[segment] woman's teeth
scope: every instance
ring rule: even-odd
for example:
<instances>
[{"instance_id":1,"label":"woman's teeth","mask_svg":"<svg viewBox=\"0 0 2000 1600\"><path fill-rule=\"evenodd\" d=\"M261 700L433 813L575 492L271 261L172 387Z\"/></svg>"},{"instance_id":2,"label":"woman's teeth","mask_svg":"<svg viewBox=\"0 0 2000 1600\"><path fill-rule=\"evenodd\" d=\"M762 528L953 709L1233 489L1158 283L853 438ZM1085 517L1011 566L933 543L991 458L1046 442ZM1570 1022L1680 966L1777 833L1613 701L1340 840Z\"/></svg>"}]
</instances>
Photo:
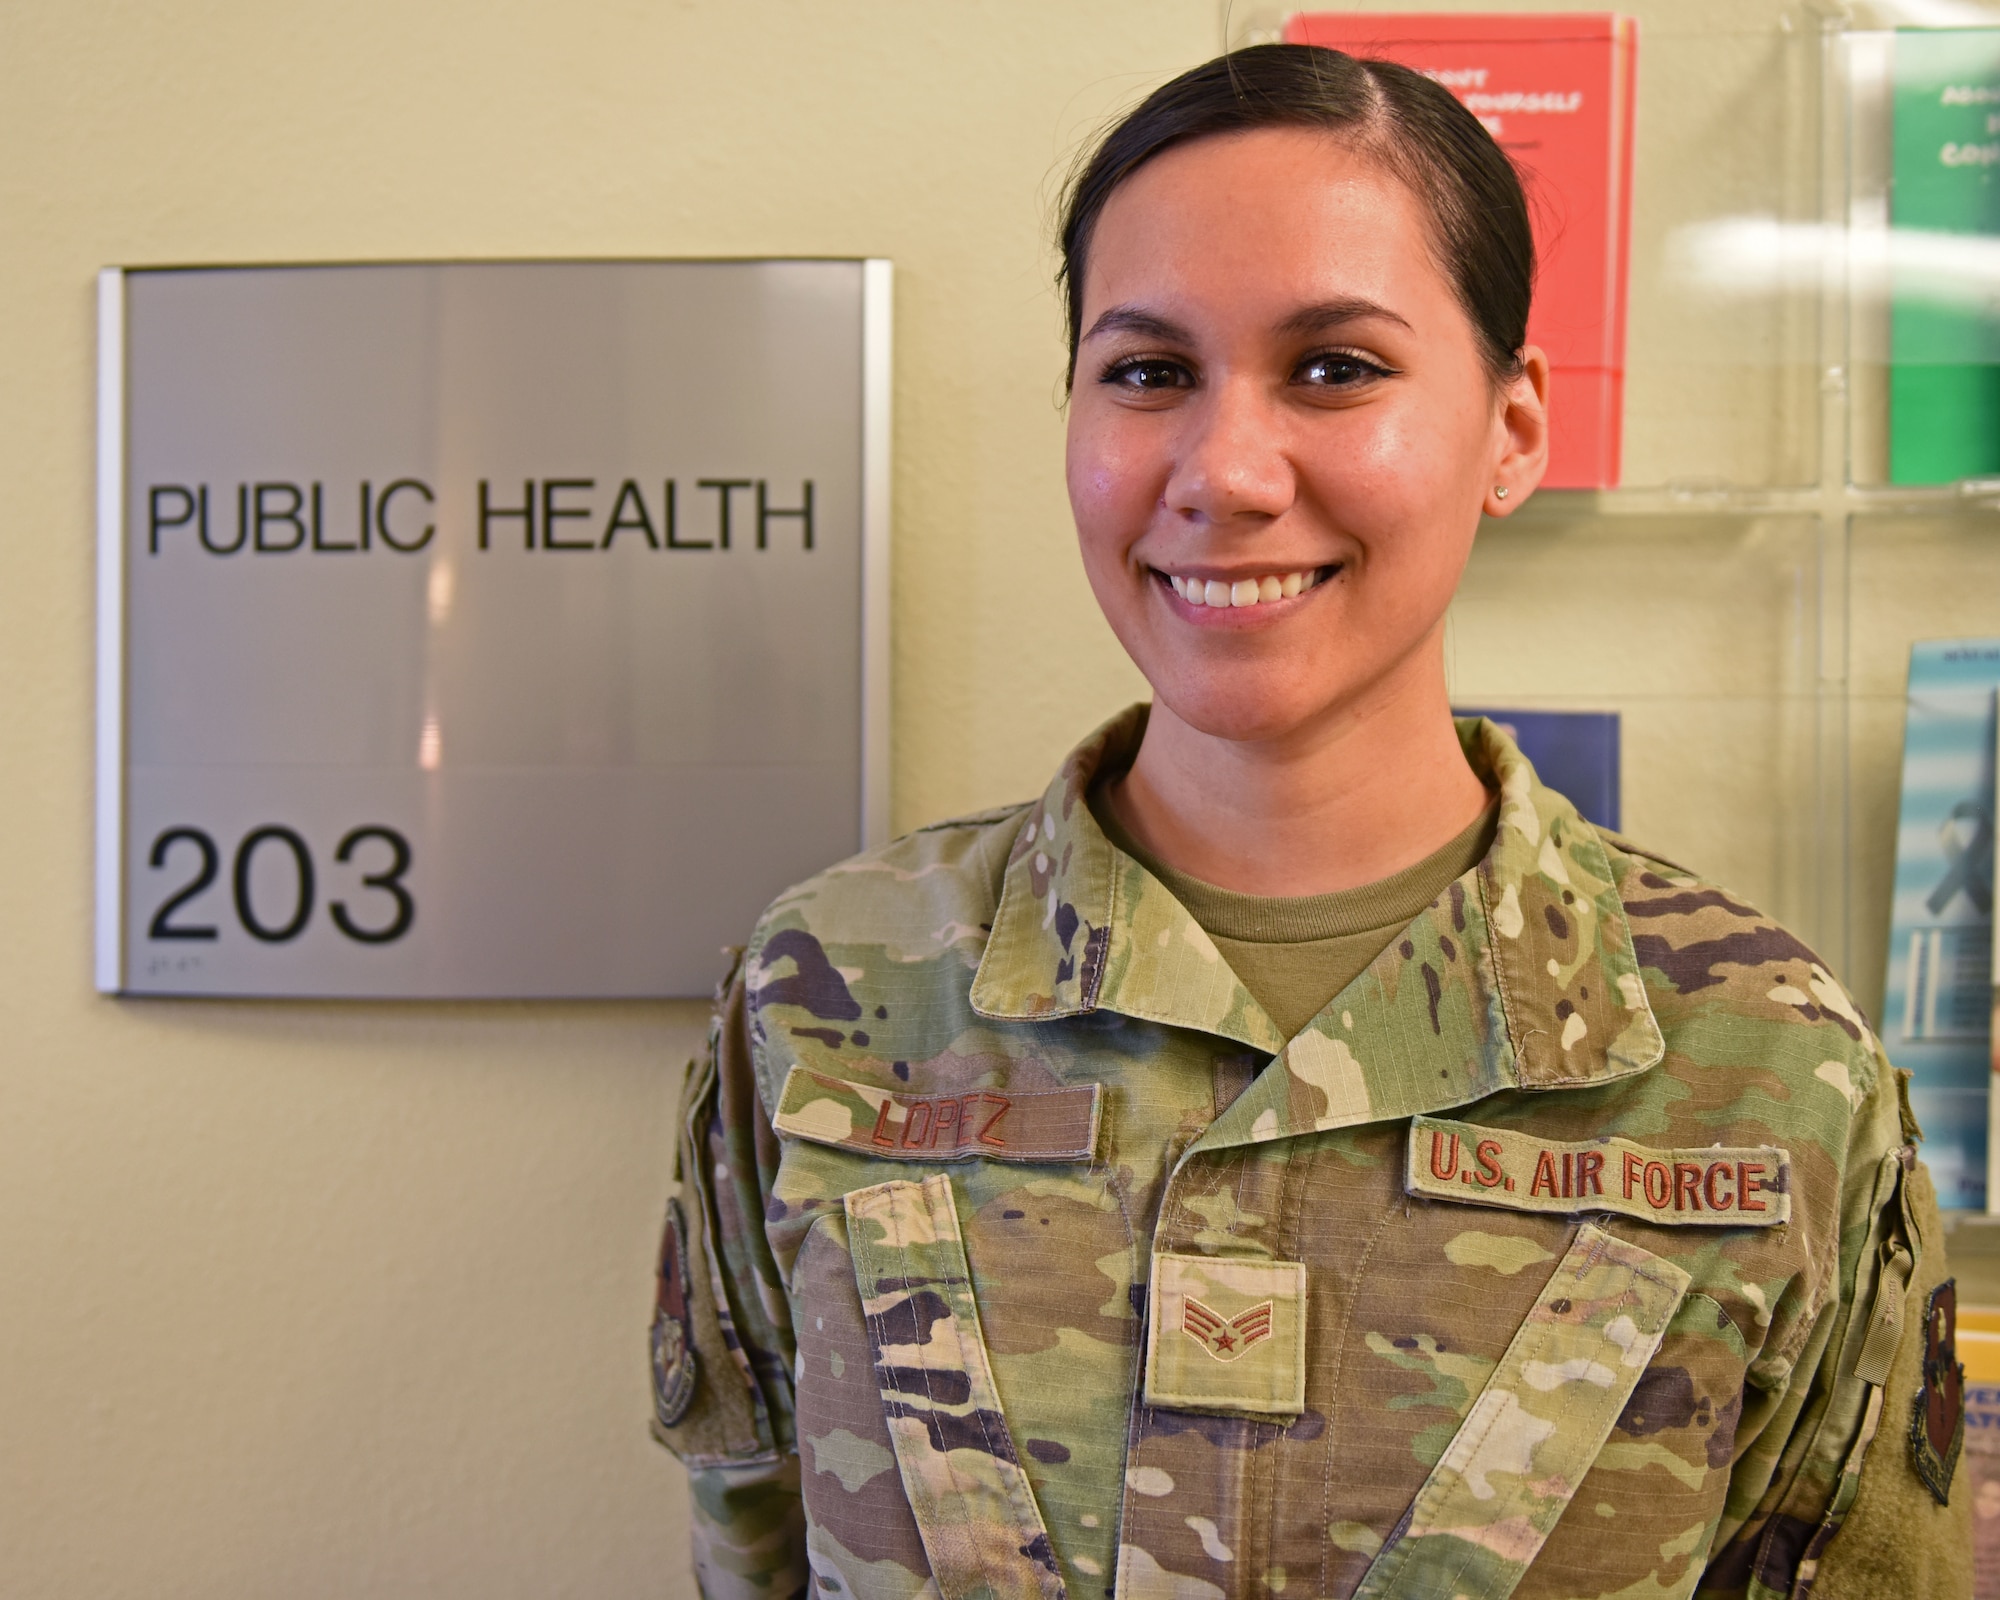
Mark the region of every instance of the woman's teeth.
<instances>
[{"instance_id":1,"label":"woman's teeth","mask_svg":"<svg viewBox=\"0 0 2000 1600\"><path fill-rule=\"evenodd\" d=\"M1316 586L1321 580L1321 568L1306 571L1237 580L1232 583L1166 574L1176 594L1192 605L1218 608L1251 606L1296 596Z\"/></svg>"}]
</instances>

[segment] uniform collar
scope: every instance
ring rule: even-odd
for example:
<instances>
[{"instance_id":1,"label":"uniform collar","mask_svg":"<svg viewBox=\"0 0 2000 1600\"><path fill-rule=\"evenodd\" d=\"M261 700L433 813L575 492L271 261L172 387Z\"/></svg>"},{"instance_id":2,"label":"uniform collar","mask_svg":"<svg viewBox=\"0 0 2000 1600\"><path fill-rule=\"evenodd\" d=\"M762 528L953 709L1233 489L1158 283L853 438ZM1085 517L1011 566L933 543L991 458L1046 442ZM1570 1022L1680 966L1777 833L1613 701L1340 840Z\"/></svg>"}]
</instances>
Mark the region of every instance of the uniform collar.
<instances>
[{"instance_id":1,"label":"uniform collar","mask_svg":"<svg viewBox=\"0 0 2000 1600\"><path fill-rule=\"evenodd\" d=\"M1193 919L1161 884L1102 834L1086 801L1096 776L1131 761L1149 710L1140 704L1108 722L1073 752L1025 819L1011 853L991 933L970 993L975 1012L998 1021L1041 1021L1102 1011L1217 1035L1280 1058L1288 1072L1264 1074L1204 1136L1202 1145L1240 1143L1440 1109L1505 1089L1576 1087L1626 1076L1657 1064L1665 1048L1644 989L1610 862L1596 831L1565 798L1542 785L1512 740L1484 718L1460 721L1458 735L1474 770L1501 795L1499 824L1490 851L1293 1040L1287 1042Z\"/></svg>"}]
</instances>

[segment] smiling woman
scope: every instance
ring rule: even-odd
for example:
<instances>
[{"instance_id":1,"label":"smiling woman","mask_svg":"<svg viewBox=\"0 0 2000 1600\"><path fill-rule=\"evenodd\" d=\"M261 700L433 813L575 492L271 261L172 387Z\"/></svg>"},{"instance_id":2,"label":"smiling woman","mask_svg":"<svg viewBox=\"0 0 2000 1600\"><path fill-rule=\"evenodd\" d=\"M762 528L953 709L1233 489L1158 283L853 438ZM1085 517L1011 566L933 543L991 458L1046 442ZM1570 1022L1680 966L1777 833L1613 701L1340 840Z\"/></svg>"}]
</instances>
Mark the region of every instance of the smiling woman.
<instances>
[{"instance_id":1,"label":"smiling woman","mask_svg":"<svg viewBox=\"0 0 2000 1600\"><path fill-rule=\"evenodd\" d=\"M658 1432L694 1469L699 1576L709 1597L1266 1600L1269 1596L1873 1593L1884 1570L1917 1594L1969 1593L1967 1496L1952 1493L1959 1425L1940 1230L1899 1081L1860 1014L1810 950L1742 901L1582 819L1493 725L1450 717L1443 620L1481 524L1531 496L1546 460L1547 361L1524 341L1533 259L1520 183L1473 115L1419 74L1300 45L1239 51L1162 87L1109 134L1078 173L1062 231L1071 346L1068 484L1087 575L1105 616L1154 692L1082 744L1038 801L935 826L829 870L777 900L753 931L689 1095L653 1339Z\"/></svg>"},{"instance_id":2,"label":"smiling woman","mask_svg":"<svg viewBox=\"0 0 2000 1600\"><path fill-rule=\"evenodd\" d=\"M1077 342L1067 472L1087 572L1105 616L1156 692L1153 714L1132 771L1106 790L1112 809L1140 842L1204 880L1255 894L1301 895L1370 883L1426 857L1484 810L1487 794L1460 752L1449 716L1441 646L1445 616L1484 510L1502 512L1495 490L1532 491L1546 458L1546 360L1520 345L1527 295L1492 313L1502 329L1483 337L1441 261L1450 259L1424 202L1356 128L1281 126L1190 134L1175 111L1154 119L1174 139L1101 198L1086 171L1068 229ZM1530 246L1517 186L1513 248L1513 271L1524 290ZM1439 92L1416 74L1378 67L1403 95Z\"/></svg>"}]
</instances>

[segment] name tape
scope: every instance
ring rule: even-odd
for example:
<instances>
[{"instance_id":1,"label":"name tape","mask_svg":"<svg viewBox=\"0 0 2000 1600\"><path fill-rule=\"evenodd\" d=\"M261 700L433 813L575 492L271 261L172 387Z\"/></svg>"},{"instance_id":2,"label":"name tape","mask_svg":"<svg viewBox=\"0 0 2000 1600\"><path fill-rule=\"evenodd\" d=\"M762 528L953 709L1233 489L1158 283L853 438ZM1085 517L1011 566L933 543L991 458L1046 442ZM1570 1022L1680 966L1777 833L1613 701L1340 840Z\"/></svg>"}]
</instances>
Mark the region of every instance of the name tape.
<instances>
[{"instance_id":1,"label":"name tape","mask_svg":"<svg viewBox=\"0 0 2000 1600\"><path fill-rule=\"evenodd\" d=\"M1663 1225L1774 1226L1790 1220L1789 1152L1773 1146L1654 1149L1615 1137L1573 1142L1548 1141L1523 1132L1420 1116L1412 1120L1407 1155L1406 1190L1435 1199L1537 1212L1613 1212Z\"/></svg>"},{"instance_id":2,"label":"name tape","mask_svg":"<svg viewBox=\"0 0 2000 1600\"><path fill-rule=\"evenodd\" d=\"M772 1123L777 1132L891 1159L932 1161L984 1158L1020 1162L1066 1162L1090 1159L1095 1149L1099 1117L1100 1085L1038 1090L978 1089L955 1093L908 1093L852 1083L796 1066L788 1073Z\"/></svg>"}]
</instances>

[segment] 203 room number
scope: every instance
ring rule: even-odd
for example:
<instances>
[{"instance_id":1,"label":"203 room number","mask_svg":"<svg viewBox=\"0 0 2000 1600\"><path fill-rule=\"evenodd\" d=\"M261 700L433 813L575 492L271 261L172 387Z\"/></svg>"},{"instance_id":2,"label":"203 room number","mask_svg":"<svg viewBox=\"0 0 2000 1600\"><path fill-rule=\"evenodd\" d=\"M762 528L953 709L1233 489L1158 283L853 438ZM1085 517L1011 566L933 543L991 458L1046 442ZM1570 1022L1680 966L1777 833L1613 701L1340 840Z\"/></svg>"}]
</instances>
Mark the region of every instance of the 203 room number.
<instances>
[{"instance_id":1,"label":"203 room number","mask_svg":"<svg viewBox=\"0 0 2000 1600\"><path fill-rule=\"evenodd\" d=\"M277 823L249 829L237 844L230 862L230 889L236 921L254 940L281 945L297 938L310 926L317 904L317 883L312 850L299 832ZM386 945L405 937L415 921L416 903L404 880L413 860L410 843L396 828L370 823L350 829L333 849L334 862L359 868L361 894L327 901L327 913L339 933L363 945ZM152 917L147 936L152 941L216 941L221 929L201 902L216 885L222 870L222 853L211 833L193 826L171 826L154 838L147 861L156 872L181 874ZM284 861L290 892L272 889L273 868L258 873L258 861L268 856Z\"/></svg>"}]
</instances>

